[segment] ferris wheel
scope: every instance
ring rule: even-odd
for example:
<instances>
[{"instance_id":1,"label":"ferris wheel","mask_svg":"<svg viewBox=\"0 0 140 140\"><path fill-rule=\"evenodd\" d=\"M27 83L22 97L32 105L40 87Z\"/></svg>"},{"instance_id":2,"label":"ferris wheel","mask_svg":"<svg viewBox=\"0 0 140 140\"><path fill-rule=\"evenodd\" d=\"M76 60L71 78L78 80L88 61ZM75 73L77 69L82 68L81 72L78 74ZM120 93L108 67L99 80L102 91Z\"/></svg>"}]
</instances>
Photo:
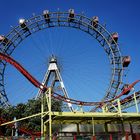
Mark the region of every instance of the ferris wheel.
<instances>
[{"instance_id":1,"label":"ferris wheel","mask_svg":"<svg viewBox=\"0 0 140 140\"><path fill-rule=\"evenodd\" d=\"M6 35L0 35L0 49L2 53L8 55L8 56L13 55L17 60L21 59L18 57L21 56L23 64L25 62L27 67L31 69L29 66L38 61L38 56L43 56L37 54L35 55L31 49L25 48L26 52L29 53L29 57L23 54L19 46L23 46L32 45L32 47L36 45L37 46L36 49L41 52L39 45L34 42L41 36L42 32L50 36L49 38L53 38L48 46L50 45L52 47L42 50L47 54L44 59L49 58L48 69L47 68L40 74L44 76L38 80L42 81L42 84L47 86L50 85L54 87L53 92L58 91L60 95L66 97L68 102L71 95L66 89L72 85L68 85L71 81L72 76L75 80L77 75L85 75L84 69L91 74L85 77L93 79L92 75L94 74L94 69L100 69L103 71L98 75L104 75L104 71L107 70L99 66L99 62L96 67L88 64L84 65L88 62L92 63L93 59L91 56L93 55L92 49L88 49L88 46L87 42L82 42L79 37L77 43L72 43L76 46L78 46L78 43L82 43L87 46L83 46L80 44L82 47L75 50L72 45L71 48L60 48L60 50L65 50L64 54L60 52L55 54L56 51L53 49L59 50L59 47L56 47L58 45L56 41L53 45L54 39L53 30L57 31L59 27L63 27L62 32L57 32L57 35L60 36L62 35L61 41L63 41L66 35L69 34L69 42L66 41L66 45L69 43L73 42L73 39L76 38L76 34L73 34L73 31L68 30L64 27L68 27L71 29L75 29L79 32L78 36L83 33L86 38L93 38L100 44L102 50L104 50L109 61L108 60L109 65L106 66L110 68L109 78L107 79L101 77L102 81L108 81L108 83L105 87L107 90L101 89L105 95L101 94L102 98L101 101L105 101L113 99L116 95L122 85L123 72L125 68L129 66L130 60L130 56L122 56L119 48L118 41L118 33L116 32L111 33L107 30L105 26L101 24L98 17L94 16L93 18L89 18L82 14L76 14L72 8L67 12L63 12L59 11L53 12L46 10L40 15L33 15L33 17L26 19L23 18L19 20L19 25L15 27L12 27L11 31ZM10 105L9 100L10 100L7 94L5 86L5 81L8 77L5 73L7 67L7 63L1 59L0 64L0 103L2 107L6 107ZM62 62L58 63L59 59L59 54L67 58L68 55L71 56L71 59L67 59L68 62L72 60L71 64L65 66L70 66L73 68L75 67L78 73L77 72L76 76L72 70L70 76L67 81L67 85L63 83L65 83L65 79L62 73L61 76L61 63ZM96 86L96 79L94 79L94 83L90 80L85 80L88 81L92 84L93 91L92 92L98 96L98 92L94 93L94 85ZM84 55L85 54L85 48L86 48L88 55L78 56L82 54L82 51ZM38 98L40 94L40 90L36 92ZM71 103L68 103L68 106L72 108ZM48 32L46 32L43 30L48 28ZM41 66L35 65L36 69ZM77 65L83 66L81 69ZM29 43L31 39L33 43ZM14 92L10 93L14 96ZM58 82L56 85L53 83ZM90 39L90 45L92 46ZM54 79L51 82L50 79ZM79 81L80 84L83 81ZM79 89L83 89L80 86ZM52 46L55 45L54 49ZM99 52L94 52L97 54ZM37 59L32 59L34 57ZM79 79L77 77L77 82ZM48 51L48 54L45 52ZM71 53L70 51L75 52ZM88 96L88 93L85 94ZM82 79L84 81L83 76ZM76 64L75 66L74 61ZM101 82L98 83L102 84ZM92 86L87 87L88 88Z\"/></svg>"}]
</instances>

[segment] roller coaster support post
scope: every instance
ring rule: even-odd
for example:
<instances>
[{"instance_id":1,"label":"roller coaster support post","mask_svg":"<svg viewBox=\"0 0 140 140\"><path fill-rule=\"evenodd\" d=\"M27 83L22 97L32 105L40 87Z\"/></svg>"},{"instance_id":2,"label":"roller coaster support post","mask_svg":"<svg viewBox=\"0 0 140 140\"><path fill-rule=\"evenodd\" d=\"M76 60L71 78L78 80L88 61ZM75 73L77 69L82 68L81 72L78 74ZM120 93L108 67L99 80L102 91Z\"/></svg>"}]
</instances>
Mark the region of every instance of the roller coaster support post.
<instances>
[{"instance_id":1,"label":"roller coaster support post","mask_svg":"<svg viewBox=\"0 0 140 140\"><path fill-rule=\"evenodd\" d=\"M118 111L120 115L121 117L122 115L122 111L120 101L119 97L117 100L118 106Z\"/></svg>"},{"instance_id":2,"label":"roller coaster support post","mask_svg":"<svg viewBox=\"0 0 140 140\"><path fill-rule=\"evenodd\" d=\"M51 112L52 114L51 109L51 88L47 88L49 89L43 94L42 93L41 104L41 136L43 140L46 139L47 135L46 131L47 131L46 127L47 123L49 123L49 127L48 132L49 130L48 134L49 136L49 140L52 140L52 119ZM47 100L47 103L48 111L46 114L45 106L46 108L45 103L45 101L43 100ZM49 117L49 119L45 121L44 122L44 118L47 114Z\"/></svg>"},{"instance_id":3,"label":"roller coaster support post","mask_svg":"<svg viewBox=\"0 0 140 140\"><path fill-rule=\"evenodd\" d=\"M49 100L48 104L49 118L49 140L52 140L52 122L51 109L51 89L50 87L48 91L49 93L49 97L48 102Z\"/></svg>"},{"instance_id":4,"label":"roller coaster support post","mask_svg":"<svg viewBox=\"0 0 140 140\"><path fill-rule=\"evenodd\" d=\"M92 116L92 123L93 135L93 140L96 140L95 133L95 129L94 122L94 118Z\"/></svg>"},{"instance_id":5,"label":"roller coaster support post","mask_svg":"<svg viewBox=\"0 0 140 140\"><path fill-rule=\"evenodd\" d=\"M45 137L44 136L44 122L43 118L44 106L44 94L42 94L41 101L41 138Z\"/></svg>"},{"instance_id":6,"label":"roller coaster support post","mask_svg":"<svg viewBox=\"0 0 140 140\"><path fill-rule=\"evenodd\" d=\"M134 100L136 108L136 112L139 113L139 110L137 101L135 91L134 93Z\"/></svg>"}]
</instances>

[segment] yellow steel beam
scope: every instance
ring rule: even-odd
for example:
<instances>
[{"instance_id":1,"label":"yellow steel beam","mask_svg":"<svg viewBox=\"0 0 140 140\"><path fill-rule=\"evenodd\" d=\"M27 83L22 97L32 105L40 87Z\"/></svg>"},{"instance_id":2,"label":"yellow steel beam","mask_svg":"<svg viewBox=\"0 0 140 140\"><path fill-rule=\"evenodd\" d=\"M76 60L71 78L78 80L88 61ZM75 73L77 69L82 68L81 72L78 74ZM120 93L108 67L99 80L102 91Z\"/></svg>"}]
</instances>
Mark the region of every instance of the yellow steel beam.
<instances>
[{"instance_id":1,"label":"yellow steel beam","mask_svg":"<svg viewBox=\"0 0 140 140\"><path fill-rule=\"evenodd\" d=\"M35 117L39 116L43 113L39 113L37 114L36 114L26 117L18 119L4 123L0 124L0 126L2 126L10 124L24 120Z\"/></svg>"},{"instance_id":2,"label":"yellow steel beam","mask_svg":"<svg viewBox=\"0 0 140 140\"><path fill-rule=\"evenodd\" d=\"M77 124L75 123L85 124L89 123L92 124L92 119L94 119L94 123L97 124L97 123L102 124L106 122L113 122L115 123L120 121L127 122L136 122L140 123L140 114L136 113L113 113L109 112L105 113L99 112L51 112L52 114L52 124L61 124L59 123L66 124ZM50 122L48 121L44 122L46 123Z\"/></svg>"},{"instance_id":3,"label":"yellow steel beam","mask_svg":"<svg viewBox=\"0 0 140 140\"><path fill-rule=\"evenodd\" d=\"M134 93L134 100L136 108L136 112L139 113L139 110L137 101L135 91Z\"/></svg>"},{"instance_id":4,"label":"yellow steel beam","mask_svg":"<svg viewBox=\"0 0 140 140\"><path fill-rule=\"evenodd\" d=\"M59 121L60 119L60 122L62 118L63 121L67 121L70 120L70 122L72 118L75 118L75 122L83 118L95 118L99 120L100 121L102 121L102 119L106 119L105 118L109 120L116 118L122 118L126 119L124 118L128 119L127 118L131 120L131 118L135 118L139 120L140 120L140 113L121 113L121 115L118 113L113 113L109 112L105 113L99 112L51 112L51 116L53 116L54 120L58 120ZM26 117L15 120L8 122L0 124L0 126L6 125L20 121L34 117L40 116L42 113L37 113L39 114L36 114ZM46 114L47 116L48 112L43 112L43 114ZM55 115L55 119L54 117ZM53 119L52 120L53 122Z\"/></svg>"},{"instance_id":5,"label":"yellow steel beam","mask_svg":"<svg viewBox=\"0 0 140 140\"><path fill-rule=\"evenodd\" d=\"M110 117L114 118L115 117L140 117L140 113L121 113L121 116L120 113L116 112L117 113L108 112L104 113L100 112L51 112L52 117L53 116L68 117L102 117L103 118Z\"/></svg>"}]
</instances>

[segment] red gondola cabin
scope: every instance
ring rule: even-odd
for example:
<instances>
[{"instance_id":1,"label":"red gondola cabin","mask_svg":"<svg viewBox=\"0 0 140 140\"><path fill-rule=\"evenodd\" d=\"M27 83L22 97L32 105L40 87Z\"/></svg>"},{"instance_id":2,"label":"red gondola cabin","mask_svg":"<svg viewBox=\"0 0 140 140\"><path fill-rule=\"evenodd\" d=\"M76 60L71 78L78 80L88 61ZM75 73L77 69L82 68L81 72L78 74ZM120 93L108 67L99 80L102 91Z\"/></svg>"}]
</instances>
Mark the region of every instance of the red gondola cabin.
<instances>
[{"instance_id":1,"label":"red gondola cabin","mask_svg":"<svg viewBox=\"0 0 140 140\"><path fill-rule=\"evenodd\" d=\"M118 42L118 38L119 36L117 32L113 32L115 33L112 33L112 38L114 39L111 39L111 43L114 44Z\"/></svg>"},{"instance_id":2,"label":"red gondola cabin","mask_svg":"<svg viewBox=\"0 0 140 140\"><path fill-rule=\"evenodd\" d=\"M122 91L126 91L128 89L129 85L130 84L125 84L122 89ZM129 90L123 95L128 95L130 92L130 90Z\"/></svg>"},{"instance_id":3,"label":"red gondola cabin","mask_svg":"<svg viewBox=\"0 0 140 140\"><path fill-rule=\"evenodd\" d=\"M122 62L123 60L123 67L128 67L129 63L130 65L131 60L130 56L124 56Z\"/></svg>"}]
</instances>

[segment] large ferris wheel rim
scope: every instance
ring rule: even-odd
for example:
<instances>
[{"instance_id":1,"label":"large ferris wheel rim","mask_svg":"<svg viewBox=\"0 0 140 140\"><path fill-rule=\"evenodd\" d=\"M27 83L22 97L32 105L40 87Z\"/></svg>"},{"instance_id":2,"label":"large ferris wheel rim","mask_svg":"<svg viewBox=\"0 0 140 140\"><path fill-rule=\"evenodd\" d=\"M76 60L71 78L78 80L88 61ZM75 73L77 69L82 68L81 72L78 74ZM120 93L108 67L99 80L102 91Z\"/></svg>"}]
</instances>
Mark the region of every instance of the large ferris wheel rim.
<instances>
[{"instance_id":1,"label":"large ferris wheel rim","mask_svg":"<svg viewBox=\"0 0 140 140\"><path fill-rule=\"evenodd\" d=\"M100 44L104 49L108 56L112 67L112 76L110 82L110 84L103 99L104 100L113 99L118 91L119 87L122 82L123 69L122 62L122 57L117 43L114 41L114 44L111 44L110 39L112 39L113 40L111 33L107 31L105 27L98 23L98 27L96 29L95 27L91 25L92 19L91 19L87 17L82 14L75 14L75 15L72 22L68 20L69 18L68 19L69 12L62 12L58 11L56 12L49 12L50 18L50 22L48 23L46 22L44 17L41 13L41 15L34 16L26 20L27 25L25 26L30 30L26 31L19 25L15 27L12 27L12 29L5 37L9 40L7 44L3 45L1 42L0 47L0 51L6 54L11 55L12 53L19 44L26 38L32 34L39 31L47 28L56 27L69 27L78 29L87 33L95 38ZM9 103L4 86L4 75L6 64L5 62L1 61L0 62L0 67L3 67L1 72L0 75L0 83L1 87L0 90L1 90L0 95L1 97L0 102L3 106L7 106L10 104Z\"/></svg>"}]
</instances>

